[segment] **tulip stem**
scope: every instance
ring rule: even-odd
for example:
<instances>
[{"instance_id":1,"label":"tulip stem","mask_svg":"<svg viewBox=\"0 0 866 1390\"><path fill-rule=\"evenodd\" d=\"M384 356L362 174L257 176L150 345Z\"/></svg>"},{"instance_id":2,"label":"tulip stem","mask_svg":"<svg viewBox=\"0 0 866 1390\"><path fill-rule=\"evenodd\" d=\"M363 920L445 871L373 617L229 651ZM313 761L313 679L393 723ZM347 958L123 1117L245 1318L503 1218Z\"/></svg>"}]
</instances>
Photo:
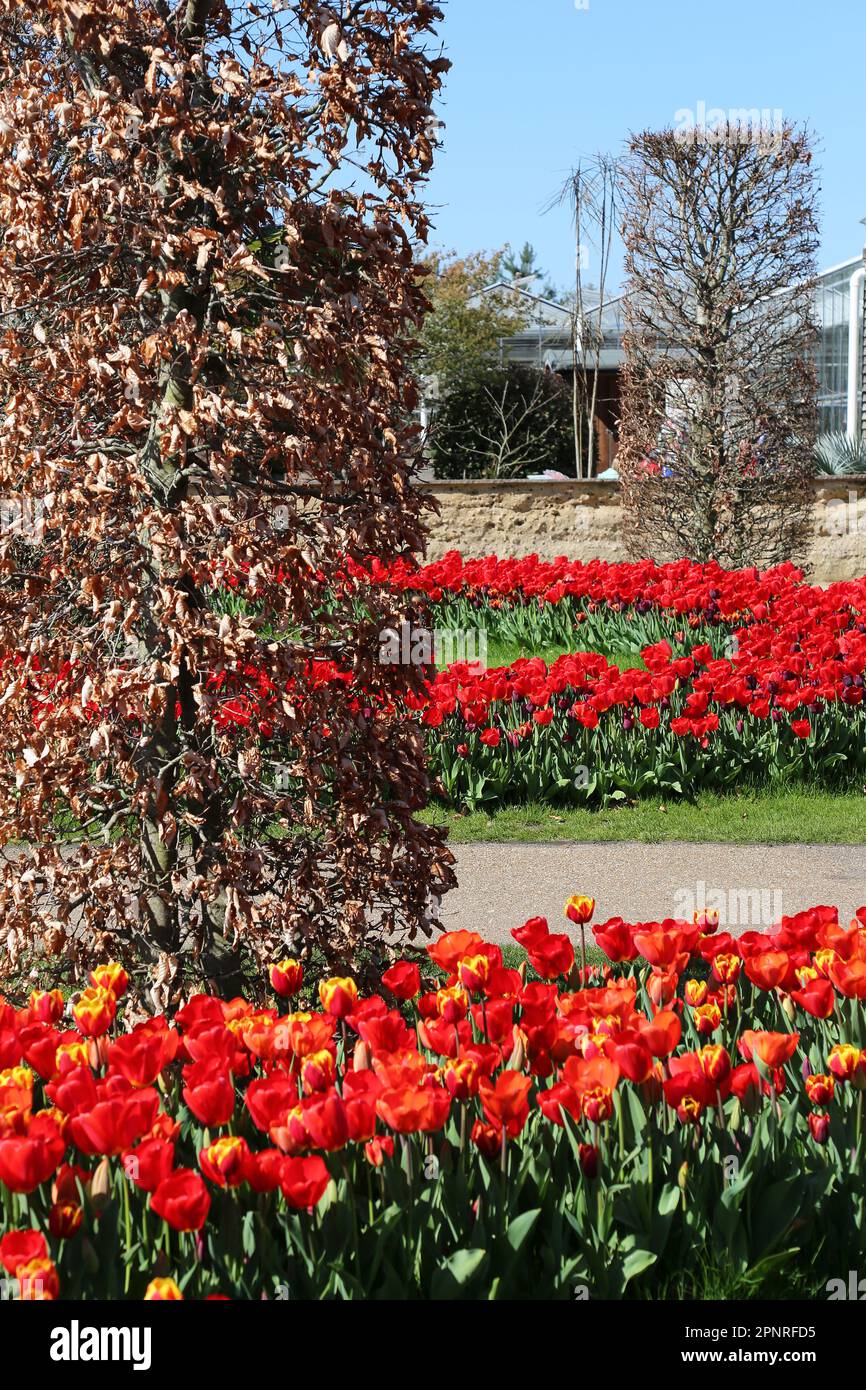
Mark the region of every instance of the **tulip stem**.
<instances>
[{"instance_id":1,"label":"tulip stem","mask_svg":"<svg viewBox=\"0 0 866 1390\"><path fill-rule=\"evenodd\" d=\"M354 1260L357 1279L363 1288L360 1252L359 1232L354 1185L351 1179L347 1160L344 1154L342 1163L346 1184L348 1198L351 1210Z\"/></svg>"},{"instance_id":2,"label":"tulip stem","mask_svg":"<svg viewBox=\"0 0 866 1390\"><path fill-rule=\"evenodd\" d=\"M123 1194L124 1226L124 1295L129 1293L131 1269L130 1265L131 1229L131 1217L129 1193L130 1180L122 1168L120 1178Z\"/></svg>"}]
</instances>

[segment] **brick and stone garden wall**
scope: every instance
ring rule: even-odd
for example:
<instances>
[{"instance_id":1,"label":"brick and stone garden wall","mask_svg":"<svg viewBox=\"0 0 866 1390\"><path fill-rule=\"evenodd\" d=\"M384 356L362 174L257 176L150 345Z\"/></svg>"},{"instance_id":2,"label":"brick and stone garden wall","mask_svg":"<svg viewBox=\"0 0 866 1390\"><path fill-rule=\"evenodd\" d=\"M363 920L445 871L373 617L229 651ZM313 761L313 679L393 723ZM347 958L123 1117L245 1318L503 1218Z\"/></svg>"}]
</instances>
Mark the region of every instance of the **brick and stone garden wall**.
<instances>
[{"instance_id":1,"label":"brick and stone garden wall","mask_svg":"<svg viewBox=\"0 0 866 1390\"><path fill-rule=\"evenodd\" d=\"M453 548L472 558L493 554L503 557L537 554L548 561L563 555L573 559L618 561L627 558L622 539L622 512L618 482L439 481L422 484L439 501L440 515L430 517L429 560L437 559ZM810 578L819 584L866 575L866 477L816 480L812 538L805 562Z\"/></svg>"}]
</instances>

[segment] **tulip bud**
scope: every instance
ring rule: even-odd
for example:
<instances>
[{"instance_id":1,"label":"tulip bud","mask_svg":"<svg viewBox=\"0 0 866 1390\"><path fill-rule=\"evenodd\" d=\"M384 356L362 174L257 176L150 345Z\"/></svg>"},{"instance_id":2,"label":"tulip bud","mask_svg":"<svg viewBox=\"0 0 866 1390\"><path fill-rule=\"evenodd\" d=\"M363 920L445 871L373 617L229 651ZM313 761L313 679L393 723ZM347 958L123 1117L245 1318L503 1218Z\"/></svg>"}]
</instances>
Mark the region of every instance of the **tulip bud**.
<instances>
[{"instance_id":1,"label":"tulip bud","mask_svg":"<svg viewBox=\"0 0 866 1390\"><path fill-rule=\"evenodd\" d=\"M97 1071L107 1066L108 1058L108 1043L104 1035L99 1037L87 1039L86 1043L88 1059L88 1064L92 1070Z\"/></svg>"},{"instance_id":2,"label":"tulip bud","mask_svg":"<svg viewBox=\"0 0 866 1390\"><path fill-rule=\"evenodd\" d=\"M719 925L719 914L717 910L713 909L707 909L694 912L693 917L694 924L700 928L704 934L709 935L714 933L717 929Z\"/></svg>"},{"instance_id":3,"label":"tulip bud","mask_svg":"<svg viewBox=\"0 0 866 1390\"><path fill-rule=\"evenodd\" d=\"M525 959L520 962L518 969L518 974L521 981L521 985L525 985L528 967L528 963Z\"/></svg>"},{"instance_id":4,"label":"tulip bud","mask_svg":"<svg viewBox=\"0 0 866 1390\"><path fill-rule=\"evenodd\" d=\"M353 1070L356 1072L363 1072L371 1069L370 1049L367 1043L363 1040L359 1039L355 1046L353 1056Z\"/></svg>"},{"instance_id":5,"label":"tulip bud","mask_svg":"<svg viewBox=\"0 0 866 1390\"><path fill-rule=\"evenodd\" d=\"M574 895L565 903L565 917L575 924L582 925L591 920L595 907L595 899L582 895Z\"/></svg>"},{"instance_id":6,"label":"tulip bud","mask_svg":"<svg viewBox=\"0 0 866 1390\"><path fill-rule=\"evenodd\" d=\"M786 995L781 999L781 1005L782 1011L789 1022L793 1022L795 1018L795 1006L790 996Z\"/></svg>"},{"instance_id":7,"label":"tulip bud","mask_svg":"<svg viewBox=\"0 0 866 1390\"><path fill-rule=\"evenodd\" d=\"M690 979L685 983L684 994L686 1002L693 1008L701 1006L706 1002L708 994L708 986L705 980Z\"/></svg>"},{"instance_id":8,"label":"tulip bud","mask_svg":"<svg viewBox=\"0 0 866 1390\"><path fill-rule=\"evenodd\" d=\"M526 1053L524 1035L516 1024L515 1024L512 1030L512 1034L514 1041L514 1045L509 1062L509 1069L520 1072L524 1069L526 1061Z\"/></svg>"},{"instance_id":9,"label":"tulip bud","mask_svg":"<svg viewBox=\"0 0 866 1390\"><path fill-rule=\"evenodd\" d=\"M585 1176L589 1179L594 1179L597 1175L598 1170L599 1152L597 1147L593 1145L582 1142L579 1146L579 1159L582 1170Z\"/></svg>"},{"instance_id":10,"label":"tulip bud","mask_svg":"<svg viewBox=\"0 0 866 1390\"><path fill-rule=\"evenodd\" d=\"M646 983L647 992L652 1002L658 1010L663 1008L672 1001L676 994L678 982L678 974L674 971L659 971L653 968L648 977Z\"/></svg>"},{"instance_id":11,"label":"tulip bud","mask_svg":"<svg viewBox=\"0 0 866 1390\"><path fill-rule=\"evenodd\" d=\"M677 1180L678 1185L681 1191L685 1192L687 1186L689 1165L686 1160L679 1168Z\"/></svg>"},{"instance_id":12,"label":"tulip bud","mask_svg":"<svg viewBox=\"0 0 866 1390\"><path fill-rule=\"evenodd\" d=\"M108 1157L103 1157L94 1172L90 1188L90 1195L95 1207L99 1210L106 1204L111 1188L110 1165Z\"/></svg>"},{"instance_id":13,"label":"tulip bud","mask_svg":"<svg viewBox=\"0 0 866 1390\"><path fill-rule=\"evenodd\" d=\"M82 1209L76 1202L55 1202L52 1206L49 1213L49 1230L54 1239L69 1239L77 1233L82 1223Z\"/></svg>"},{"instance_id":14,"label":"tulip bud","mask_svg":"<svg viewBox=\"0 0 866 1390\"><path fill-rule=\"evenodd\" d=\"M29 996L28 1005L33 1018L41 1022L51 1024L57 1023L63 1015L65 1005L60 990L55 989L50 991L33 990Z\"/></svg>"},{"instance_id":15,"label":"tulip bud","mask_svg":"<svg viewBox=\"0 0 866 1390\"><path fill-rule=\"evenodd\" d=\"M829 1137L830 1129L830 1116L826 1113L811 1113L808 1117L808 1121L811 1133L815 1142L822 1145L826 1143Z\"/></svg>"}]
</instances>

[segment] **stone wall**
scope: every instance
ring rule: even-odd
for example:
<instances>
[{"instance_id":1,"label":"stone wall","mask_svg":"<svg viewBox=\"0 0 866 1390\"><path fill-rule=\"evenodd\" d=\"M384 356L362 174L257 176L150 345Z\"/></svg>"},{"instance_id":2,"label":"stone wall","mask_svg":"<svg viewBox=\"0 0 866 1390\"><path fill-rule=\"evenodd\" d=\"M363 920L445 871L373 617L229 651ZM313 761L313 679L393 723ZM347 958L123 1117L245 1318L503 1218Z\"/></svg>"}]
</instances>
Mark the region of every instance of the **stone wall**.
<instances>
[{"instance_id":1,"label":"stone wall","mask_svg":"<svg viewBox=\"0 0 866 1390\"><path fill-rule=\"evenodd\" d=\"M422 485L437 499L441 513L430 517L429 560L437 559L453 548L472 558L493 554L503 557L536 554L545 561L564 555L574 559L618 561L626 558L622 540L622 512L618 482L439 481ZM866 477L816 480L813 534L806 565L811 579L819 584L866 575Z\"/></svg>"}]
</instances>

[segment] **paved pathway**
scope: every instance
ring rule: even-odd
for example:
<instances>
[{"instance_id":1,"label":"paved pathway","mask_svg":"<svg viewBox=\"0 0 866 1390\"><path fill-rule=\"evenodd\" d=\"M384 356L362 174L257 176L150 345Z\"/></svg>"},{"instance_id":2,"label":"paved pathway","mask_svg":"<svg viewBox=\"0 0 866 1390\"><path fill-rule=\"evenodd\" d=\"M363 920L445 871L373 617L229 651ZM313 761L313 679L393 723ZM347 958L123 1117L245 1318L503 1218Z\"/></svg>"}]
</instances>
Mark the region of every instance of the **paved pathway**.
<instances>
[{"instance_id":1,"label":"paved pathway","mask_svg":"<svg viewBox=\"0 0 866 1390\"><path fill-rule=\"evenodd\" d=\"M717 907L721 921L733 934L769 926L781 915L819 904L836 905L846 925L855 909L866 904L866 845L747 846L674 842L654 845L641 843L563 844L488 843L455 846L459 887L444 897L441 914L446 929L474 929L490 940L508 942L510 930L534 915L547 916L553 931L565 930L563 903L574 892L595 896L597 923L617 914L631 922L690 915L697 906Z\"/></svg>"}]
</instances>

